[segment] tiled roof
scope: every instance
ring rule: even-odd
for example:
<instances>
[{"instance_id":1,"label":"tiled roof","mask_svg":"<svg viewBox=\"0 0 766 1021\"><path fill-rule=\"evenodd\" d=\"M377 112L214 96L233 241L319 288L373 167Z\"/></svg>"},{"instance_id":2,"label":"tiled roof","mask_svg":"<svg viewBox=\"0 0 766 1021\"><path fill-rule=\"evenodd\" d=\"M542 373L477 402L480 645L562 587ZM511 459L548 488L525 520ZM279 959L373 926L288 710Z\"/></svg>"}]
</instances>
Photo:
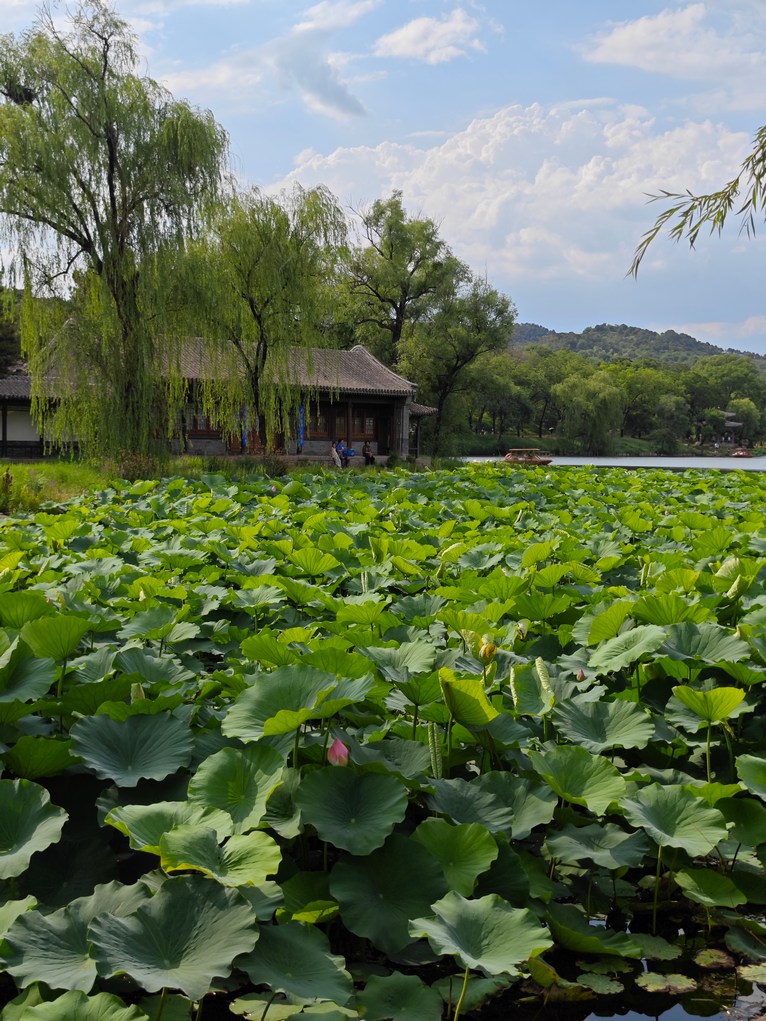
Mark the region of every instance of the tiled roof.
<instances>
[{"instance_id":1,"label":"tiled roof","mask_svg":"<svg viewBox=\"0 0 766 1021\"><path fill-rule=\"evenodd\" d=\"M420 404L413 402L410 406L410 416L414 418L432 416L437 414L438 409L434 407Z\"/></svg>"},{"instance_id":2,"label":"tiled roof","mask_svg":"<svg viewBox=\"0 0 766 1021\"><path fill-rule=\"evenodd\" d=\"M291 352L289 374L296 385L322 392L413 397L417 386L389 369L362 346L358 345L350 350L312 349L310 358L305 349L294 347ZM218 357L206 347L201 339L195 339L186 345L179 358L178 368L185 379L192 380L211 379L232 371L232 363L229 357ZM30 398L30 379L25 373L0 379L0 399Z\"/></svg>"},{"instance_id":3,"label":"tiled roof","mask_svg":"<svg viewBox=\"0 0 766 1021\"><path fill-rule=\"evenodd\" d=\"M0 378L0 399L10 400L15 399L29 400L31 395L30 380L29 375L25 374L15 374L4 378Z\"/></svg>"},{"instance_id":4,"label":"tiled roof","mask_svg":"<svg viewBox=\"0 0 766 1021\"><path fill-rule=\"evenodd\" d=\"M357 345L350 350L311 349L310 359L304 349L294 348L291 354L291 374L296 384L322 391L363 394L380 394L406 397L415 395L416 385L389 369L362 346Z\"/></svg>"}]
</instances>

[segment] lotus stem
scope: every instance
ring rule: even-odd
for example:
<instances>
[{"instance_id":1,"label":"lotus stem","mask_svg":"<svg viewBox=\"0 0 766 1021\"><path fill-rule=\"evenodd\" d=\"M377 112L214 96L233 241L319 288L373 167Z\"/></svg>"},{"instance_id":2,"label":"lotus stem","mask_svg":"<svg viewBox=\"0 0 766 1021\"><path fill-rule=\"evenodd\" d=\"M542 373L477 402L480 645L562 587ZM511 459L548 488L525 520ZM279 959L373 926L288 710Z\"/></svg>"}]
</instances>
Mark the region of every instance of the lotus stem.
<instances>
[{"instance_id":1,"label":"lotus stem","mask_svg":"<svg viewBox=\"0 0 766 1021\"><path fill-rule=\"evenodd\" d=\"M453 1021L459 1021L460 1014L467 990L470 976L470 969L466 967L464 975L461 993L455 1008L455 1012L453 1016Z\"/></svg>"},{"instance_id":2,"label":"lotus stem","mask_svg":"<svg viewBox=\"0 0 766 1021\"><path fill-rule=\"evenodd\" d=\"M652 919L652 935L656 935L656 930L660 875L661 869L662 847L658 846L657 866L655 880L655 885L653 906Z\"/></svg>"},{"instance_id":3,"label":"lotus stem","mask_svg":"<svg viewBox=\"0 0 766 1021\"><path fill-rule=\"evenodd\" d=\"M416 740L417 727L418 723L418 712L419 706L415 703L414 707L412 727L412 740Z\"/></svg>"},{"instance_id":4,"label":"lotus stem","mask_svg":"<svg viewBox=\"0 0 766 1021\"><path fill-rule=\"evenodd\" d=\"M201 1021L202 1017L203 1006L204 1000L204 995L199 1001L197 1007L197 1011L195 1015L195 1021Z\"/></svg>"},{"instance_id":5,"label":"lotus stem","mask_svg":"<svg viewBox=\"0 0 766 1021\"><path fill-rule=\"evenodd\" d=\"M293 768L298 769L299 743L300 727L296 727L293 755Z\"/></svg>"},{"instance_id":6,"label":"lotus stem","mask_svg":"<svg viewBox=\"0 0 766 1021\"><path fill-rule=\"evenodd\" d=\"M157 1012L156 1021L161 1021L164 1011L165 1004L166 1002L167 988L163 987L162 989L159 1006Z\"/></svg>"},{"instance_id":7,"label":"lotus stem","mask_svg":"<svg viewBox=\"0 0 766 1021\"><path fill-rule=\"evenodd\" d=\"M277 993L273 993L271 997L266 1004L263 1011L261 1015L260 1021L265 1021L270 1007L276 997Z\"/></svg>"},{"instance_id":8,"label":"lotus stem","mask_svg":"<svg viewBox=\"0 0 766 1021\"><path fill-rule=\"evenodd\" d=\"M707 782L711 783L711 737L712 725L708 723L707 731L706 752L706 762Z\"/></svg>"}]
</instances>

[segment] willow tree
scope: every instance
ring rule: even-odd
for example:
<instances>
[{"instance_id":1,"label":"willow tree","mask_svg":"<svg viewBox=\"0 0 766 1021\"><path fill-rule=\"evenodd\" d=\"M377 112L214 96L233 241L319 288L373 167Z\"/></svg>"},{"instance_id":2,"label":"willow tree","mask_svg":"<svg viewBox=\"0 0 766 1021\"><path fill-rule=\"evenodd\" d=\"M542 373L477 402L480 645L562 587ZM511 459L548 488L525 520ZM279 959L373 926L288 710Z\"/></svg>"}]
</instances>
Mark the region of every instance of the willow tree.
<instances>
[{"instance_id":1,"label":"willow tree","mask_svg":"<svg viewBox=\"0 0 766 1021\"><path fill-rule=\"evenodd\" d=\"M634 254L629 273L636 276L646 252L657 236L664 232L677 241L685 239L693 249L702 230L720 234L729 216L739 217L741 230L751 237L755 234L757 220L766 213L766 124L757 130L751 151L739 168L738 172L719 189L709 193L694 194L690 191L676 193L665 190L650 196L650 200L667 203L666 208L659 214L652 227L645 232Z\"/></svg>"},{"instance_id":2,"label":"willow tree","mask_svg":"<svg viewBox=\"0 0 766 1021\"><path fill-rule=\"evenodd\" d=\"M257 429L263 442L270 442L276 433L288 433L292 425L292 414L300 395L296 387L296 354L310 364L310 348L321 345L324 327L331 316L335 280L346 234L346 220L333 195L323 187L305 190L297 185L292 191L273 197L257 189L236 195L222 205L208 238L191 250L187 263L191 282L196 285L196 302L186 306L204 337L206 365L201 367L201 397L204 410L229 438Z\"/></svg>"},{"instance_id":3,"label":"willow tree","mask_svg":"<svg viewBox=\"0 0 766 1021\"><path fill-rule=\"evenodd\" d=\"M51 442L75 440L97 452L148 451L172 432L182 389L169 379L170 349L180 341L168 331L169 262L176 250L200 223L206 199L219 192L225 174L228 140L210 113L178 101L154 81L138 73L137 42L125 22L102 0L82 2L61 31L47 6L41 9L34 27L18 39L5 35L0 42L0 228L12 250L11 273L25 291L21 330L32 379L33 412Z\"/></svg>"}]
</instances>

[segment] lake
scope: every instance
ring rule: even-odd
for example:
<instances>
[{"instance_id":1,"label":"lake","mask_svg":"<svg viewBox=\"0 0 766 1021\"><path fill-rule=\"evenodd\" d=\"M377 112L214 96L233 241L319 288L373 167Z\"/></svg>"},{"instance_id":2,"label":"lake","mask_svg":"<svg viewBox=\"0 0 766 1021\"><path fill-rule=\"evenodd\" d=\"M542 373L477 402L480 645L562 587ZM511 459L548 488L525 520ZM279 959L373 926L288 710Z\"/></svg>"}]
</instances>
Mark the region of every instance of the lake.
<instances>
[{"instance_id":1,"label":"lake","mask_svg":"<svg viewBox=\"0 0 766 1021\"><path fill-rule=\"evenodd\" d=\"M739 458L725 457L649 457L634 456L596 457L591 456L573 457L554 455L550 467L563 466L619 467L628 469L641 468L652 468L670 470L722 470L766 471L766 457ZM502 459L495 457L468 457L463 460L472 463L502 463Z\"/></svg>"}]
</instances>

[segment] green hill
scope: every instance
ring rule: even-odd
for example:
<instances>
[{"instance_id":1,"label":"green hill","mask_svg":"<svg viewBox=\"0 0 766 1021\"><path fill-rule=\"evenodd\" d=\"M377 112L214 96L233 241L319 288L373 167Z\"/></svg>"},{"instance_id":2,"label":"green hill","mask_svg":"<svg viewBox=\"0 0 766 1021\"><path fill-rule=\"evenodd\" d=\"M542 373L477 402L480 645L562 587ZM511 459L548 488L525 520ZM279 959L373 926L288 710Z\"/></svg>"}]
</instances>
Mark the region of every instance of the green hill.
<instances>
[{"instance_id":1,"label":"green hill","mask_svg":"<svg viewBox=\"0 0 766 1021\"><path fill-rule=\"evenodd\" d=\"M616 361L624 359L635 361L650 360L665 364L689 366L701 358L716 354L729 353L749 355L766 370L766 357L748 352L726 349L698 340L691 336L670 330L660 333L638 327L604 324L586 328L582 333L559 333L537 324L520 323L514 327L514 343L521 346L539 344L554 349L565 349L577 352L591 359L599 361Z\"/></svg>"}]
</instances>

